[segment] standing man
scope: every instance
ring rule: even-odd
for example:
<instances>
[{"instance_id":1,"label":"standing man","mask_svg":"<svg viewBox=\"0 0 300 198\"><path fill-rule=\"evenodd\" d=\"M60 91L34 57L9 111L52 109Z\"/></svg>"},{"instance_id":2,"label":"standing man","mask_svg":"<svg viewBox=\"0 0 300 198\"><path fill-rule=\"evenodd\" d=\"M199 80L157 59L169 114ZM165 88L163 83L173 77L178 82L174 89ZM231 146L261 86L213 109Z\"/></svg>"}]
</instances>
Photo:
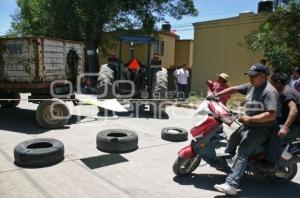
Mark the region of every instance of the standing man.
<instances>
[{"instance_id":1,"label":"standing man","mask_svg":"<svg viewBox=\"0 0 300 198\"><path fill-rule=\"evenodd\" d=\"M180 99L185 98L188 96L188 88L189 90L188 84L188 80L190 76L189 73L188 69L187 64L183 64L182 68L178 70L177 70L176 74L178 90L178 96Z\"/></svg>"},{"instance_id":2,"label":"standing man","mask_svg":"<svg viewBox=\"0 0 300 198\"><path fill-rule=\"evenodd\" d=\"M275 163L280 159L282 151L282 144L287 144L294 140L300 136L300 93L291 87L287 86L288 82L288 77L283 73L276 73L271 76L271 82L277 90L279 94L279 99L281 107L281 114L279 118L280 130L275 133L272 137L269 143L268 151L267 152L268 156L268 160Z\"/></svg>"},{"instance_id":3,"label":"standing man","mask_svg":"<svg viewBox=\"0 0 300 198\"><path fill-rule=\"evenodd\" d=\"M226 151L228 153L234 153L238 145L240 145L238 149L237 158L233 166L229 175L228 175L224 184L216 185L213 187L223 193L230 195L237 195L237 189L240 184L241 179L246 169L248 161L248 158L255 149L267 141L273 129L276 125L278 102L278 94L275 88L266 80L270 70L265 66L261 64L254 64L246 74L249 78L249 83L242 85L228 88L216 94L218 96L230 95L238 92L246 96L246 114L240 117L239 120L243 125L235 132L230 137Z\"/></svg>"},{"instance_id":4,"label":"standing man","mask_svg":"<svg viewBox=\"0 0 300 198\"><path fill-rule=\"evenodd\" d=\"M180 68L179 66L176 66L174 71L173 76L174 82L175 92L174 96L179 96L177 95L178 93L178 78L177 74Z\"/></svg>"}]
</instances>

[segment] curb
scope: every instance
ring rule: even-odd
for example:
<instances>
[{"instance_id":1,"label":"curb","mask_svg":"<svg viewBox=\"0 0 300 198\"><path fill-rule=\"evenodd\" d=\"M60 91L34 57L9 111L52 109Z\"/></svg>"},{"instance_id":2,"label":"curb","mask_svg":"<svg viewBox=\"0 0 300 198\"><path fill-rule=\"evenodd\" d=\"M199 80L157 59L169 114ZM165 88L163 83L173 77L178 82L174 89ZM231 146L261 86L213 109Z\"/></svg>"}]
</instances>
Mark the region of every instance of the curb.
<instances>
[{"instance_id":1,"label":"curb","mask_svg":"<svg viewBox=\"0 0 300 198\"><path fill-rule=\"evenodd\" d=\"M197 109L197 106L195 105L188 104L175 102L173 105L177 107L180 107L190 109Z\"/></svg>"}]
</instances>

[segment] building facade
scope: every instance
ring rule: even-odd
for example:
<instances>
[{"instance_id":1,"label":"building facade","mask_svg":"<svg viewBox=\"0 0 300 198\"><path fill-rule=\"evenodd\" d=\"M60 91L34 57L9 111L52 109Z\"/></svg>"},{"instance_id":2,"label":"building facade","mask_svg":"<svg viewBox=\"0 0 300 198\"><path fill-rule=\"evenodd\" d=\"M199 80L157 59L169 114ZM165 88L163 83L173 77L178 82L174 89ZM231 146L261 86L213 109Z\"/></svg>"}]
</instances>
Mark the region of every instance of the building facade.
<instances>
[{"instance_id":1,"label":"building facade","mask_svg":"<svg viewBox=\"0 0 300 198\"><path fill-rule=\"evenodd\" d=\"M263 57L263 52L253 52L247 48L245 37L252 32L257 31L262 23L266 21L268 14L255 14L252 12L247 12L245 13L241 13L239 16L225 19L194 23L194 45L193 60L192 91L196 91L200 95L205 96L206 92L206 80L212 80L216 79L216 74L226 72L230 77L230 84L235 85L240 84L248 81L247 76L242 75L246 72L249 66L260 61Z\"/></svg>"},{"instance_id":2,"label":"building facade","mask_svg":"<svg viewBox=\"0 0 300 198\"><path fill-rule=\"evenodd\" d=\"M192 40L176 40L175 49L175 66L179 66L185 64L186 64L191 68L193 64L193 55L194 41Z\"/></svg>"},{"instance_id":3,"label":"building facade","mask_svg":"<svg viewBox=\"0 0 300 198\"><path fill-rule=\"evenodd\" d=\"M166 68L173 68L175 65L175 48L176 40L180 39L176 34L169 32L160 32L152 36L156 37L156 41L151 45L151 51L150 55L151 59L155 56L159 58L162 62L162 66ZM124 42L122 45L122 55L121 55L123 63L127 63L131 60L132 52L131 48L134 48L134 56L141 61L142 65L147 63L147 45L144 44L134 43L132 47L129 43ZM120 46L117 40L117 36L113 37L110 37L108 43L105 47L106 52L104 55L103 50L99 49L99 59L100 65L107 63L107 54L112 53L116 53L119 57L119 48Z\"/></svg>"}]
</instances>

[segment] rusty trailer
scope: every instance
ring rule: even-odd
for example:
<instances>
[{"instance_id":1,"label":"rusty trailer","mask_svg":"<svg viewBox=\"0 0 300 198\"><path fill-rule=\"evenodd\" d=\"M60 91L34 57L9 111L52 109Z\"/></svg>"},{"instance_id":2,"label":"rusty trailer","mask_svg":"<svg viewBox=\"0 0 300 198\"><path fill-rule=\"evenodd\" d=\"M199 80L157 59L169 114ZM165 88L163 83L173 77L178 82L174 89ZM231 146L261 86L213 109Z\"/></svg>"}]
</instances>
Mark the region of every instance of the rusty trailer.
<instances>
[{"instance_id":1,"label":"rusty trailer","mask_svg":"<svg viewBox=\"0 0 300 198\"><path fill-rule=\"evenodd\" d=\"M69 114L67 107L61 99L69 100L74 97L73 91L76 87L77 76L84 72L84 47L83 43L58 39L38 37L28 37L24 38L6 38L0 39L0 104L1 108L14 108L20 103L20 93L32 93L29 97L29 101L39 103L36 115L37 122L44 128L56 128L61 127L67 123Z\"/></svg>"}]
</instances>

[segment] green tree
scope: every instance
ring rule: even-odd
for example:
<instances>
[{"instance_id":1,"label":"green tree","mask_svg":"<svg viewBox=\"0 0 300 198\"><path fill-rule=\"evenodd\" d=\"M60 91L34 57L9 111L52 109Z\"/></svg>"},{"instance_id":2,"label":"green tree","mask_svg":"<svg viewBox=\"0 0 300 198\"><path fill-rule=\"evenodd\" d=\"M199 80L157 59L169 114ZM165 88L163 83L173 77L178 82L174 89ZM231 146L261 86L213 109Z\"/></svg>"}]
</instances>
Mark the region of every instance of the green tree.
<instances>
[{"instance_id":1,"label":"green tree","mask_svg":"<svg viewBox=\"0 0 300 198\"><path fill-rule=\"evenodd\" d=\"M260 27L259 31L253 33L247 36L248 47L254 51L261 50L264 52L265 56L274 68L284 72L291 72L292 68L300 66L300 7L299 3L293 3L293 2L287 5L277 7L275 11L271 14L265 23Z\"/></svg>"},{"instance_id":2,"label":"green tree","mask_svg":"<svg viewBox=\"0 0 300 198\"><path fill-rule=\"evenodd\" d=\"M89 72L97 72L96 68L98 60L96 50L101 44L105 42L104 38L106 32L110 32L118 30L142 29L145 33L149 33L155 29L155 23L163 20L167 14L177 19L181 19L185 15L197 15L197 10L194 6L193 0L103 0L17 0L18 10L13 17L12 28L10 34L16 36L40 36L55 37L72 40L83 41L88 51L95 52L88 56Z\"/></svg>"}]
</instances>

